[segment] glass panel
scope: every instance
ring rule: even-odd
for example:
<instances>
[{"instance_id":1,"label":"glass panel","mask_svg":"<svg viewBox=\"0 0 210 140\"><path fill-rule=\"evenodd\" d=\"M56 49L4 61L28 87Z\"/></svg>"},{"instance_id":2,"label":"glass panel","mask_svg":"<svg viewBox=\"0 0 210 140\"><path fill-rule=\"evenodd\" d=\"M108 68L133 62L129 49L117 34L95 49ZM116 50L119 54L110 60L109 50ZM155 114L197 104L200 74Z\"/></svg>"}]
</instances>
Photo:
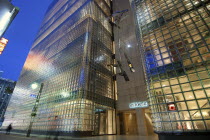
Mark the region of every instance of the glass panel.
<instances>
[{"instance_id":1,"label":"glass panel","mask_svg":"<svg viewBox=\"0 0 210 140\"><path fill-rule=\"evenodd\" d=\"M192 84L192 87L194 90L202 88L202 86L200 82L198 81L199 82L194 82L190 83Z\"/></svg>"},{"instance_id":2,"label":"glass panel","mask_svg":"<svg viewBox=\"0 0 210 140\"><path fill-rule=\"evenodd\" d=\"M183 101L184 99L183 94L181 93L179 94L174 94L174 97L176 101Z\"/></svg>"},{"instance_id":3,"label":"glass panel","mask_svg":"<svg viewBox=\"0 0 210 140\"><path fill-rule=\"evenodd\" d=\"M186 100L190 100L195 99L195 98L192 92L185 92L184 95Z\"/></svg>"},{"instance_id":4,"label":"glass panel","mask_svg":"<svg viewBox=\"0 0 210 140\"><path fill-rule=\"evenodd\" d=\"M178 102L177 105L178 109L181 110L187 110L186 103L184 102Z\"/></svg>"},{"instance_id":5,"label":"glass panel","mask_svg":"<svg viewBox=\"0 0 210 140\"><path fill-rule=\"evenodd\" d=\"M181 89L179 85L175 85L177 86L171 86L173 93L181 92Z\"/></svg>"},{"instance_id":6,"label":"glass panel","mask_svg":"<svg viewBox=\"0 0 210 140\"><path fill-rule=\"evenodd\" d=\"M178 80L176 79L170 79L170 84L173 85L178 84Z\"/></svg>"},{"instance_id":7,"label":"glass panel","mask_svg":"<svg viewBox=\"0 0 210 140\"><path fill-rule=\"evenodd\" d=\"M186 76L184 77L179 77L179 81L180 83L184 83L188 82L188 80Z\"/></svg>"},{"instance_id":8,"label":"glass panel","mask_svg":"<svg viewBox=\"0 0 210 140\"><path fill-rule=\"evenodd\" d=\"M201 116L200 110L193 110L195 111L190 111L190 113L191 117L195 120L196 119L202 119L202 114Z\"/></svg>"},{"instance_id":9,"label":"glass panel","mask_svg":"<svg viewBox=\"0 0 210 140\"><path fill-rule=\"evenodd\" d=\"M206 99L202 100L198 100L199 107L202 108L209 108L210 106L209 105L209 101Z\"/></svg>"},{"instance_id":10,"label":"glass panel","mask_svg":"<svg viewBox=\"0 0 210 140\"><path fill-rule=\"evenodd\" d=\"M188 111L180 111L179 114L181 118L181 120L190 120L190 116Z\"/></svg>"},{"instance_id":11,"label":"glass panel","mask_svg":"<svg viewBox=\"0 0 210 140\"><path fill-rule=\"evenodd\" d=\"M165 131L170 131L172 129L171 124L170 122L164 122L162 123Z\"/></svg>"},{"instance_id":12,"label":"glass panel","mask_svg":"<svg viewBox=\"0 0 210 140\"><path fill-rule=\"evenodd\" d=\"M166 102L174 102L174 99L172 95L167 95L166 98Z\"/></svg>"},{"instance_id":13,"label":"glass panel","mask_svg":"<svg viewBox=\"0 0 210 140\"><path fill-rule=\"evenodd\" d=\"M210 79L206 80L201 81L203 82L203 86L206 88L209 88L210 86Z\"/></svg>"},{"instance_id":14,"label":"glass panel","mask_svg":"<svg viewBox=\"0 0 210 140\"><path fill-rule=\"evenodd\" d=\"M190 84L188 83L184 84L181 85L183 91L187 91L191 90Z\"/></svg>"},{"instance_id":15,"label":"glass panel","mask_svg":"<svg viewBox=\"0 0 210 140\"><path fill-rule=\"evenodd\" d=\"M208 97L210 97L210 89L207 89L205 90Z\"/></svg>"},{"instance_id":16,"label":"glass panel","mask_svg":"<svg viewBox=\"0 0 210 140\"><path fill-rule=\"evenodd\" d=\"M193 121L193 122L195 129L201 130L205 130L205 126L203 121Z\"/></svg>"},{"instance_id":17,"label":"glass panel","mask_svg":"<svg viewBox=\"0 0 210 140\"><path fill-rule=\"evenodd\" d=\"M205 120L206 124L208 130L210 130L210 120Z\"/></svg>"},{"instance_id":18,"label":"glass panel","mask_svg":"<svg viewBox=\"0 0 210 140\"><path fill-rule=\"evenodd\" d=\"M206 119L210 119L210 109L202 109L201 111L204 118Z\"/></svg>"},{"instance_id":19,"label":"glass panel","mask_svg":"<svg viewBox=\"0 0 210 140\"><path fill-rule=\"evenodd\" d=\"M168 94L172 93L171 88L169 87L165 87L163 88L164 94Z\"/></svg>"},{"instance_id":20,"label":"glass panel","mask_svg":"<svg viewBox=\"0 0 210 140\"><path fill-rule=\"evenodd\" d=\"M196 90L198 91L194 91L195 95L197 99L202 98L206 98L205 91L203 90Z\"/></svg>"},{"instance_id":21,"label":"glass panel","mask_svg":"<svg viewBox=\"0 0 210 140\"><path fill-rule=\"evenodd\" d=\"M191 121L185 121L184 123L183 121L183 126L185 131L189 131L193 129L194 128Z\"/></svg>"},{"instance_id":22,"label":"glass panel","mask_svg":"<svg viewBox=\"0 0 210 140\"><path fill-rule=\"evenodd\" d=\"M197 109L198 107L196 101L187 101L188 108L191 109Z\"/></svg>"}]
</instances>

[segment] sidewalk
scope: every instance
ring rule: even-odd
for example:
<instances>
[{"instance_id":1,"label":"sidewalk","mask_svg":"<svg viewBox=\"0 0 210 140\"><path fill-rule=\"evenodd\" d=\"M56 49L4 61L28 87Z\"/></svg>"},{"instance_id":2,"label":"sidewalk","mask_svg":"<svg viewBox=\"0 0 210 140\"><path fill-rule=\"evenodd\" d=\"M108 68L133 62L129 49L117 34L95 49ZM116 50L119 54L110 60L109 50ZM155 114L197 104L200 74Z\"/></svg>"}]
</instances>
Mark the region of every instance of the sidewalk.
<instances>
[{"instance_id":1,"label":"sidewalk","mask_svg":"<svg viewBox=\"0 0 210 140\"><path fill-rule=\"evenodd\" d=\"M104 136L85 137L75 137L61 136L60 135L59 140L158 140L158 137L156 136L137 136L121 135L106 135ZM5 133L0 132L0 140L45 140L46 138L46 136L44 135L36 135L32 134L31 137L26 137L26 135L24 134L16 133L12 133L9 135L5 135Z\"/></svg>"}]
</instances>

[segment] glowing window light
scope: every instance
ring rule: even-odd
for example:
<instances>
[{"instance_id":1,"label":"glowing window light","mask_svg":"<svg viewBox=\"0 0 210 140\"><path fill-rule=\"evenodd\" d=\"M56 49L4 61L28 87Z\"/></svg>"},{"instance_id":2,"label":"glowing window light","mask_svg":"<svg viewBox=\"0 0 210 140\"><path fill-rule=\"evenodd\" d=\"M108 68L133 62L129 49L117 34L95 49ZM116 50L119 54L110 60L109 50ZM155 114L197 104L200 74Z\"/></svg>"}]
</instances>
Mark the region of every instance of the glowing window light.
<instances>
[{"instance_id":1,"label":"glowing window light","mask_svg":"<svg viewBox=\"0 0 210 140\"><path fill-rule=\"evenodd\" d=\"M0 41L0 53L1 55L8 42L8 40L4 38L1 38Z\"/></svg>"},{"instance_id":2,"label":"glowing window light","mask_svg":"<svg viewBox=\"0 0 210 140\"><path fill-rule=\"evenodd\" d=\"M7 44L8 43L8 39L2 38L0 39L0 43Z\"/></svg>"},{"instance_id":3,"label":"glowing window light","mask_svg":"<svg viewBox=\"0 0 210 140\"><path fill-rule=\"evenodd\" d=\"M31 86L32 89L36 89L38 86L38 84L37 83L33 83Z\"/></svg>"},{"instance_id":4,"label":"glowing window light","mask_svg":"<svg viewBox=\"0 0 210 140\"><path fill-rule=\"evenodd\" d=\"M3 31L7 26L10 20L12 14L9 12L5 13L4 15L0 20L0 31Z\"/></svg>"},{"instance_id":5,"label":"glowing window light","mask_svg":"<svg viewBox=\"0 0 210 140\"><path fill-rule=\"evenodd\" d=\"M66 98L70 96L68 92L61 92L61 95Z\"/></svg>"}]
</instances>

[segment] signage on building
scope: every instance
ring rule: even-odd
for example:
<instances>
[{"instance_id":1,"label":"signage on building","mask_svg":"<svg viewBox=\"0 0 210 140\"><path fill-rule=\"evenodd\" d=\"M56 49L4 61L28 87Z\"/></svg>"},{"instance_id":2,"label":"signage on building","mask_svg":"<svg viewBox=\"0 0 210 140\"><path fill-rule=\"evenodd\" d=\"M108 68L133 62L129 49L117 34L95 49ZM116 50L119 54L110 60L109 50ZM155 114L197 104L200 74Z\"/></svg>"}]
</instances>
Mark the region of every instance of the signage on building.
<instances>
[{"instance_id":1,"label":"signage on building","mask_svg":"<svg viewBox=\"0 0 210 140\"><path fill-rule=\"evenodd\" d=\"M8 40L4 38L1 38L0 41L0 53L1 55L8 42Z\"/></svg>"},{"instance_id":2,"label":"signage on building","mask_svg":"<svg viewBox=\"0 0 210 140\"><path fill-rule=\"evenodd\" d=\"M33 94L30 94L30 97L35 98L37 98L37 95Z\"/></svg>"},{"instance_id":3,"label":"signage on building","mask_svg":"<svg viewBox=\"0 0 210 140\"><path fill-rule=\"evenodd\" d=\"M129 104L129 108L147 108L149 105L147 101L142 101L140 102L134 102Z\"/></svg>"},{"instance_id":4,"label":"signage on building","mask_svg":"<svg viewBox=\"0 0 210 140\"><path fill-rule=\"evenodd\" d=\"M13 20L19 11L19 9L13 5L7 0L0 0L0 39L4 33L9 26L10 24Z\"/></svg>"},{"instance_id":5,"label":"signage on building","mask_svg":"<svg viewBox=\"0 0 210 140\"><path fill-rule=\"evenodd\" d=\"M175 104L168 104L168 110L171 111L176 111L176 107Z\"/></svg>"}]
</instances>

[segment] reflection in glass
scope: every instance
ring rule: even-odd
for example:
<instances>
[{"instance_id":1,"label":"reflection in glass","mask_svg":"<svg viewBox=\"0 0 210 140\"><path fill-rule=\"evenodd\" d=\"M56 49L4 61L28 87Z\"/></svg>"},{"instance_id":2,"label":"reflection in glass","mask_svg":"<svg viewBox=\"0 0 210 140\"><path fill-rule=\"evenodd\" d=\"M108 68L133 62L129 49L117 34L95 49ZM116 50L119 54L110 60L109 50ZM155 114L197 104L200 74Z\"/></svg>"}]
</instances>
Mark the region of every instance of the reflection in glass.
<instances>
[{"instance_id":1,"label":"reflection in glass","mask_svg":"<svg viewBox=\"0 0 210 140\"><path fill-rule=\"evenodd\" d=\"M209 121L210 109L209 105L210 89L210 34L210 24L209 10L210 4L208 0L147 0L131 0L135 11L138 38L141 45L141 50L144 60L148 89L148 93L153 115L154 126L155 132L170 131L194 131L198 130L205 131L209 128ZM176 105L177 110L172 111L165 109L164 105L167 105L172 102ZM161 114L160 119L156 119L159 112Z\"/></svg>"}]
</instances>

